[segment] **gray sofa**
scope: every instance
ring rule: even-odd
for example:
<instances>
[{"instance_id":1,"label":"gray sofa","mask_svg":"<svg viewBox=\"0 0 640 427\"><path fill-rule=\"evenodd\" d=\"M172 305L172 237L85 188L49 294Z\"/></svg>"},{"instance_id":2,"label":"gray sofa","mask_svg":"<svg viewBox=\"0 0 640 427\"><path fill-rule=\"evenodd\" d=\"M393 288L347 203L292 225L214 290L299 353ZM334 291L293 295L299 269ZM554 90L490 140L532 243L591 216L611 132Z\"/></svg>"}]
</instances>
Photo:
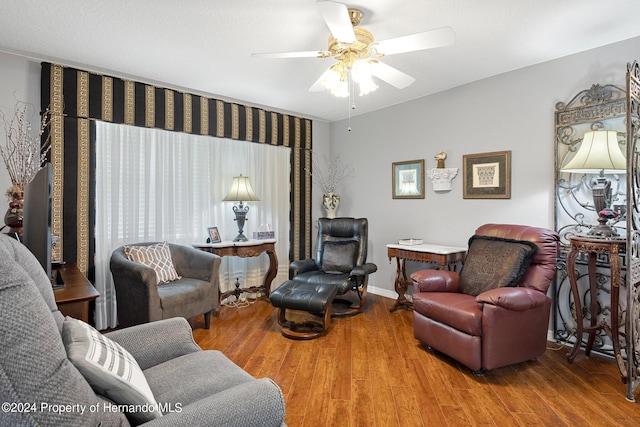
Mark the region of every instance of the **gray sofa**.
<instances>
[{"instance_id":1,"label":"gray sofa","mask_svg":"<svg viewBox=\"0 0 640 427\"><path fill-rule=\"evenodd\" d=\"M96 393L68 358L61 335L64 319L56 305L49 280L38 262L26 248L15 240L0 234L0 401L3 405L0 414L0 426L129 426L131 421L124 412L114 411L114 403ZM184 318L172 318L119 330L104 335L122 346L134 356L157 402L163 405L162 416L144 424L163 426L278 426L283 424L285 412L283 396L278 386L271 379L255 379L217 351L202 351L194 341L190 326Z\"/></svg>"}]
</instances>

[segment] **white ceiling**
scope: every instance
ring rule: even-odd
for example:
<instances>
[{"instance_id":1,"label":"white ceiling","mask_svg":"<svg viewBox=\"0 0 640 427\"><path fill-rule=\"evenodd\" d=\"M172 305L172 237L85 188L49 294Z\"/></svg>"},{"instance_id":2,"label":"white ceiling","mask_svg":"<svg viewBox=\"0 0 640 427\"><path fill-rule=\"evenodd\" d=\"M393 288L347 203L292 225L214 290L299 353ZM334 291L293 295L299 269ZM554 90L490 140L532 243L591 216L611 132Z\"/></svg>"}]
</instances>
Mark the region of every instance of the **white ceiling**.
<instances>
[{"instance_id":1,"label":"white ceiling","mask_svg":"<svg viewBox=\"0 0 640 427\"><path fill-rule=\"evenodd\" d=\"M334 98L327 92L312 93L307 90L334 60L311 58L287 59L261 59L250 57L251 53L320 50L326 49L329 32L313 0L54 0L0 0L0 50L154 84L316 119L331 121L347 118L350 109L347 99ZM452 46L390 56L383 61L416 78L416 82L402 91L380 81L378 91L356 99L357 109L351 114L359 114L410 100L491 76L640 35L640 0L353 0L344 3L350 7L356 7L366 13L361 26L372 32L378 41L447 26L453 27L457 42ZM631 61L639 53L629 52Z\"/></svg>"}]
</instances>

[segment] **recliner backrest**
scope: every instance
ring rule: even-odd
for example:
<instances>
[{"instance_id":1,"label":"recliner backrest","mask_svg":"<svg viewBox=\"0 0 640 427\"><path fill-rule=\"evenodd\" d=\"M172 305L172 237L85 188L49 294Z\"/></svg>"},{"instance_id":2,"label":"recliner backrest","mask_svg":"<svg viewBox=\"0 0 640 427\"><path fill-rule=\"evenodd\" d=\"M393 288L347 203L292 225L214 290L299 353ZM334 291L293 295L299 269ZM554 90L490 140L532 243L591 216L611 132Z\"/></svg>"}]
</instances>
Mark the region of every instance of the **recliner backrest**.
<instances>
[{"instance_id":1,"label":"recliner backrest","mask_svg":"<svg viewBox=\"0 0 640 427\"><path fill-rule=\"evenodd\" d=\"M357 253L355 263L357 265L365 264L367 257L368 227L368 220L365 218L355 218L343 217L341 218L320 218L318 221L318 233L316 259L315 260L318 265L322 265L322 259L326 242L349 241L355 241L357 244Z\"/></svg>"},{"instance_id":2,"label":"recliner backrest","mask_svg":"<svg viewBox=\"0 0 640 427\"><path fill-rule=\"evenodd\" d=\"M42 267L29 251L25 250L21 243L14 239L8 238L0 240L0 245L3 259L6 253L10 255L4 260L8 263L14 262L20 265L33 281L35 285L47 306L54 316L58 330L62 332L62 325L64 317L57 307L50 280Z\"/></svg>"},{"instance_id":3,"label":"recliner backrest","mask_svg":"<svg viewBox=\"0 0 640 427\"><path fill-rule=\"evenodd\" d=\"M559 237L557 233L551 230L543 228L529 226L505 224L486 224L481 226L476 230L476 234L518 240L526 240L534 243L539 247L532 260L531 264L521 282L518 286L534 289L546 293L554 276L556 269L558 245L559 245Z\"/></svg>"}]
</instances>

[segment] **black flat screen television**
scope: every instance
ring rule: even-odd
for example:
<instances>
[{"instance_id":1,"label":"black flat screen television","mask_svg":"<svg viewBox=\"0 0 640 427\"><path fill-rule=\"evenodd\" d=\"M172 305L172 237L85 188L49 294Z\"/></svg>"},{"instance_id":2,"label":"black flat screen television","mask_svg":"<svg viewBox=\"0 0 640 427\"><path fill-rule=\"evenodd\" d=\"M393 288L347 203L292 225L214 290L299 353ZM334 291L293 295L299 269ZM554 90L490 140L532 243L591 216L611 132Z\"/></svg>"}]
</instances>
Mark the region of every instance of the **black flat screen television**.
<instances>
[{"instance_id":1,"label":"black flat screen television","mask_svg":"<svg viewBox=\"0 0 640 427\"><path fill-rule=\"evenodd\" d=\"M25 187L24 194L23 227L22 243L33 253L47 273L48 277L52 278L52 267L51 258L52 244L51 221L52 179L52 164L46 163L42 169L38 172L32 182Z\"/></svg>"}]
</instances>

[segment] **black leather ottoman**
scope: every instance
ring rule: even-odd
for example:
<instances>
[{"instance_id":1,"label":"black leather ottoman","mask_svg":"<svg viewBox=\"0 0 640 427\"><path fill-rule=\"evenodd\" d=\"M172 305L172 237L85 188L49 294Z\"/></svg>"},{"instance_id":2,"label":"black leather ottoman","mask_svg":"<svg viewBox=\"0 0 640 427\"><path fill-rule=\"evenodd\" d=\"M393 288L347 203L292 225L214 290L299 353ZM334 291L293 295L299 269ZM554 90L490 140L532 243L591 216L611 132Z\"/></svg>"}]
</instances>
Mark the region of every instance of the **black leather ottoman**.
<instances>
[{"instance_id":1,"label":"black leather ottoman","mask_svg":"<svg viewBox=\"0 0 640 427\"><path fill-rule=\"evenodd\" d=\"M272 305L279 308L278 322L282 327L281 335L294 339L311 339L319 337L325 334L329 326L331 317L331 305L338 291L336 286L325 284L299 283L291 280L284 283L270 294L270 301ZM286 309L305 311L311 313L323 315L323 323L308 321L298 323L286 320Z\"/></svg>"}]
</instances>

